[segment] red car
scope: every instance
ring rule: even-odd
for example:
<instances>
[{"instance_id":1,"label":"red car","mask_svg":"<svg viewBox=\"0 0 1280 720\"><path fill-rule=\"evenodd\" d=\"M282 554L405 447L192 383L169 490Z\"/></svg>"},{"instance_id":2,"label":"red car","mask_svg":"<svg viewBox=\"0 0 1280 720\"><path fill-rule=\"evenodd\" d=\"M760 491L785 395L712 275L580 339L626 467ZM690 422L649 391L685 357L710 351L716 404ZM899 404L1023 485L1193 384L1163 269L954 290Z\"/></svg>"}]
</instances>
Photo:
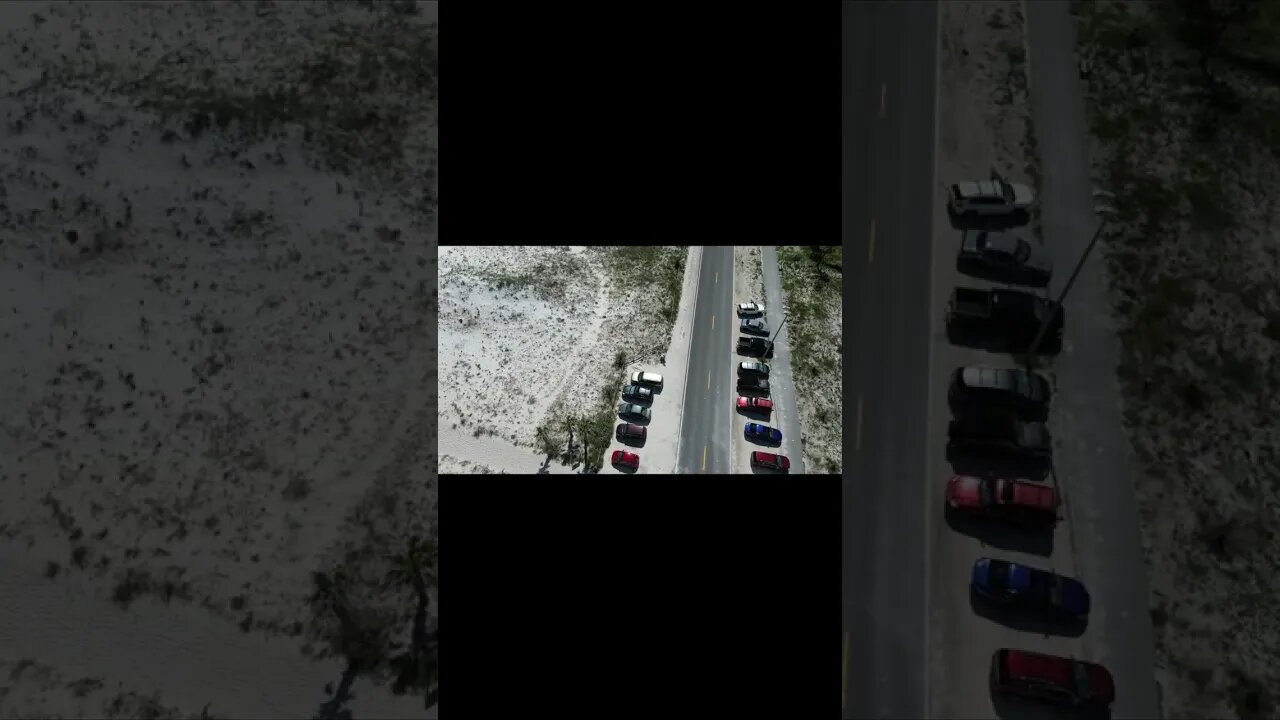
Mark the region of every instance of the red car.
<instances>
[{"instance_id":1,"label":"red car","mask_svg":"<svg viewBox=\"0 0 1280 720\"><path fill-rule=\"evenodd\" d=\"M1014 649L1001 648L993 654L990 671L990 688L993 693L1016 695L1067 706L1095 708L1105 710L1115 699L1115 688L1112 676L1103 666L1090 662Z\"/></svg>"},{"instance_id":2,"label":"red car","mask_svg":"<svg viewBox=\"0 0 1280 720\"><path fill-rule=\"evenodd\" d=\"M1054 487L1029 481L965 476L954 476L947 483L946 498L948 511L986 517L1034 526L1055 525L1058 519L1059 500Z\"/></svg>"},{"instance_id":3,"label":"red car","mask_svg":"<svg viewBox=\"0 0 1280 720\"><path fill-rule=\"evenodd\" d=\"M632 469L638 469L639 463L639 457L636 453L619 450L615 450L612 455L612 463L616 466L621 466L628 467Z\"/></svg>"},{"instance_id":4,"label":"red car","mask_svg":"<svg viewBox=\"0 0 1280 720\"><path fill-rule=\"evenodd\" d=\"M783 472L788 472L790 465L789 460L786 456L756 451L752 451L750 457L750 464L754 467L777 470Z\"/></svg>"},{"instance_id":5,"label":"red car","mask_svg":"<svg viewBox=\"0 0 1280 720\"><path fill-rule=\"evenodd\" d=\"M773 403L769 398L751 397L745 397L741 396L737 398L737 406L739 410L748 411L748 412L757 411L768 413L773 409Z\"/></svg>"}]
</instances>

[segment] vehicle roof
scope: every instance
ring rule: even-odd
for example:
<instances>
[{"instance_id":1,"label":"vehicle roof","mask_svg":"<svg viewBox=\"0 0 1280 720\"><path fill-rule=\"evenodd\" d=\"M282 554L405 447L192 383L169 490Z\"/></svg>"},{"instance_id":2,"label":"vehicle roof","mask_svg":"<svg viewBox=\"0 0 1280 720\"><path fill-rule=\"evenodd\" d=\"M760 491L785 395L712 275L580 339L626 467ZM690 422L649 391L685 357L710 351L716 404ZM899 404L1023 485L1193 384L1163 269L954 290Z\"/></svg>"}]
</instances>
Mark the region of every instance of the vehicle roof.
<instances>
[{"instance_id":1,"label":"vehicle roof","mask_svg":"<svg viewBox=\"0 0 1280 720\"><path fill-rule=\"evenodd\" d=\"M961 368L961 375L963 384L968 387L1011 389L1015 387L1014 374L1007 369L983 366L969 366Z\"/></svg>"},{"instance_id":2,"label":"vehicle roof","mask_svg":"<svg viewBox=\"0 0 1280 720\"><path fill-rule=\"evenodd\" d=\"M1011 676L1021 678L1048 682L1077 691L1090 696L1111 701L1114 697L1114 682L1108 670L1095 663L1013 649L1004 649L1006 669ZM1089 684L1088 688L1080 687L1076 681L1076 668L1084 669Z\"/></svg>"},{"instance_id":3,"label":"vehicle roof","mask_svg":"<svg viewBox=\"0 0 1280 720\"><path fill-rule=\"evenodd\" d=\"M1047 681L1059 686L1073 687L1072 660L1065 658L1009 648L1006 652L1006 669L1011 676L1019 678Z\"/></svg>"},{"instance_id":4,"label":"vehicle roof","mask_svg":"<svg viewBox=\"0 0 1280 720\"><path fill-rule=\"evenodd\" d=\"M1052 510L1056 509L1056 493L1052 486L1009 480L1013 488L1013 497L1014 503L1021 506L1034 507L1040 509Z\"/></svg>"},{"instance_id":5,"label":"vehicle roof","mask_svg":"<svg viewBox=\"0 0 1280 720\"><path fill-rule=\"evenodd\" d=\"M1000 184L992 180L984 180L982 181L968 181L957 183L956 184L962 197L967 198L972 198L981 196L992 197L1003 197L1003 190Z\"/></svg>"}]
</instances>

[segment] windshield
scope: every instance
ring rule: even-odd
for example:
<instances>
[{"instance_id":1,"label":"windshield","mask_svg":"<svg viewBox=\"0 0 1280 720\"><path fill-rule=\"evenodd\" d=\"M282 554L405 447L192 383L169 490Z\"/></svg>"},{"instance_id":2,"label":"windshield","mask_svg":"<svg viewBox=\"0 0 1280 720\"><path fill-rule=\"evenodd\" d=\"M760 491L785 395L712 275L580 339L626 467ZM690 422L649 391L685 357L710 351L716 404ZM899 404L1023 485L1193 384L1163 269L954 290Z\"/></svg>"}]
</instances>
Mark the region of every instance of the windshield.
<instances>
[{"instance_id":1,"label":"windshield","mask_svg":"<svg viewBox=\"0 0 1280 720\"><path fill-rule=\"evenodd\" d=\"M1089 697L1091 694L1090 690L1087 670L1083 663L1077 662L1073 666L1073 673L1076 692L1083 697Z\"/></svg>"},{"instance_id":2,"label":"windshield","mask_svg":"<svg viewBox=\"0 0 1280 720\"><path fill-rule=\"evenodd\" d=\"M1014 500L1014 484L1011 482L1005 482L1001 488L1000 497L1002 503L1008 504L1012 504Z\"/></svg>"},{"instance_id":3,"label":"windshield","mask_svg":"<svg viewBox=\"0 0 1280 720\"><path fill-rule=\"evenodd\" d=\"M982 506L990 506L994 504L994 492L993 483L986 481L981 481L979 488L979 498Z\"/></svg>"},{"instance_id":4,"label":"windshield","mask_svg":"<svg viewBox=\"0 0 1280 720\"><path fill-rule=\"evenodd\" d=\"M1015 259L1020 263L1025 263L1029 258L1031 252L1029 243L1019 238L1014 254Z\"/></svg>"},{"instance_id":5,"label":"windshield","mask_svg":"<svg viewBox=\"0 0 1280 720\"><path fill-rule=\"evenodd\" d=\"M1009 567L1006 563L994 560L989 562L988 567L988 577L989 585L993 588L1004 588L1008 586Z\"/></svg>"}]
</instances>

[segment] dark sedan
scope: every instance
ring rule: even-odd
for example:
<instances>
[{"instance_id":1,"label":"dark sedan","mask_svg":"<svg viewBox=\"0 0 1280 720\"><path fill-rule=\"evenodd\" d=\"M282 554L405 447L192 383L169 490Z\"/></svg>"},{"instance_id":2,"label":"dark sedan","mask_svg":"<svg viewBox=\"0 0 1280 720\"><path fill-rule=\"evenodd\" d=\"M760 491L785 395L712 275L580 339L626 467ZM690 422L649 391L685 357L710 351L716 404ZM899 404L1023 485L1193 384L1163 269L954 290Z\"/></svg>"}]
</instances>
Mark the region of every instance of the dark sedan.
<instances>
[{"instance_id":1,"label":"dark sedan","mask_svg":"<svg viewBox=\"0 0 1280 720\"><path fill-rule=\"evenodd\" d=\"M1091 606L1090 596L1082 583L1075 579L1039 569L992 558L981 558L972 566L971 589L978 597L1008 609L1044 616L1053 620L1063 620L1082 623L1087 621Z\"/></svg>"},{"instance_id":2,"label":"dark sedan","mask_svg":"<svg viewBox=\"0 0 1280 720\"><path fill-rule=\"evenodd\" d=\"M744 432L745 436L748 440L756 440L768 443L780 443L782 439L782 434L780 430L760 423L746 423Z\"/></svg>"},{"instance_id":3,"label":"dark sedan","mask_svg":"<svg viewBox=\"0 0 1280 720\"><path fill-rule=\"evenodd\" d=\"M1040 244L1031 242L1013 233L982 230L967 230L962 233L962 240L957 262L959 270L964 273L997 281L1036 287L1047 287L1052 274L1052 262L1046 249Z\"/></svg>"}]
</instances>

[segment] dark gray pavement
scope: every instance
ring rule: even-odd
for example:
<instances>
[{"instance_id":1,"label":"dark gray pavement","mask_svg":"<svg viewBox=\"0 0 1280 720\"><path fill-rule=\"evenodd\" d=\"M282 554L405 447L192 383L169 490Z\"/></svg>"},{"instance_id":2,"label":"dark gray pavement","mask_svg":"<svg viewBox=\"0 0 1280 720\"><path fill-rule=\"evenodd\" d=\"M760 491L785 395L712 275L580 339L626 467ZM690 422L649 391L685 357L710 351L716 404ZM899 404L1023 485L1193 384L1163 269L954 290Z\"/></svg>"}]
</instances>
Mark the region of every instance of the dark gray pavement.
<instances>
[{"instance_id":1,"label":"dark gray pavement","mask_svg":"<svg viewBox=\"0 0 1280 720\"><path fill-rule=\"evenodd\" d=\"M731 436L736 377L734 346L737 324L733 298L733 247L703 247L690 341L677 470L681 473L731 473Z\"/></svg>"},{"instance_id":2,"label":"dark gray pavement","mask_svg":"<svg viewBox=\"0 0 1280 720\"><path fill-rule=\"evenodd\" d=\"M1132 480L1135 464L1122 421L1120 388L1115 370L1120 354L1105 281L1104 248L1098 247L1082 270L1066 301L1068 319L1064 350L1054 364L1057 387L1054 422L1056 476L1067 499L1073 531L1075 563L1099 607L1082 642L1088 658L1105 664L1114 674L1118 689L1113 718L1155 718L1159 711L1154 675L1153 631L1150 620L1147 575ZM1042 176L1041 211L1044 238L1058 269L1051 292L1057 294L1096 229L1085 107L1078 74L1075 31L1067 2L1026 2L1032 118L1037 133Z\"/></svg>"},{"instance_id":3,"label":"dark gray pavement","mask_svg":"<svg viewBox=\"0 0 1280 720\"><path fill-rule=\"evenodd\" d=\"M928 580L927 508L932 504L934 479L926 476L931 275L931 235L937 33L935 2L845 2L842 11L842 227L848 295L854 307L847 319L848 346L857 349L846 356L844 386L856 407L846 414L853 452L844 458L842 592L843 718L925 717L927 654L926 596Z\"/></svg>"}]
</instances>

